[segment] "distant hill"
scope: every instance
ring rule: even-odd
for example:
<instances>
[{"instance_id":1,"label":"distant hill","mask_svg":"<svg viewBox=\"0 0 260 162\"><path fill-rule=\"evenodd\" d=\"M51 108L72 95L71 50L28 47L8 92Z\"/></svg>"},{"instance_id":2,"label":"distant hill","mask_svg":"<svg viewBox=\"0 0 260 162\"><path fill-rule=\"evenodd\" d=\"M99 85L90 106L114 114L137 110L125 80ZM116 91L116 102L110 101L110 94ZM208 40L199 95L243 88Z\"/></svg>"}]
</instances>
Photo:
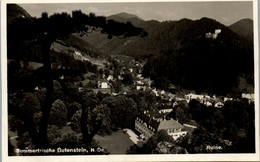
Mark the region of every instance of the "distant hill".
<instances>
[{"instance_id":1,"label":"distant hill","mask_svg":"<svg viewBox=\"0 0 260 162\"><path fill-rule=\"evenodd\" d=\"M75 34L71 34L65 41L64 39L64 43L69 46L73 47L93 57L101 57L102 55L102 53L95 47L94 47L87 42L86 40L79 36Z\"/></svg>"},{"instance_id":2,"label":"distant hill","mask_svg":"<svg viewBox=\"0 0 260 162\"><path fill-rule=\"evenodd\" d=\"M113 16L108 16L107 19L113 19L117 21L124 22L130 21L132 24L138 27L144 28L148 33L148 37L143 38L137 37L133 37L122 39L115 37L111 39L107 39L107 35L101 34L101 32L94 32L90 34L86 37L84 39L93 46L94 46L102 52L106 54L103 55L111 55L109 54L117 55L121 55L140 56L141 59L146 53L142 54L136 52L141 44L148 42L144 40L149 39L160 29L161 23L157 21L154 20L150 21L145 21L134 15L125 13L119 13L121 14L111 15ZM147 45L142 46L147 48Z\"/></svg>"},{"instance_id":3,"label":"distant hill","mask_svg":"<svg viewBox=\"0 0 260 162\"><path fill-rule=\"evenodd\" d=\"M131 14L124 12L123 12L113 15L107 17L107 20L112 19L116 21L123 22L132 22L132 24L137 25L137 26L145 22L144 21L144 20L137 16L133 14Z\"/></svg>"},{"instance_id":4,"label":"distant hill","mask_svg":"<svg viewBox=\"0 0 260 162\"><path fill-rule=\"evenodd\" d=\"M7 22L8 24L13 20L17 18L31 18L30 14L24 9L18 5L16 4L8 4L7 7Z\"/></svg>"},{"instance_id":5,"label":"distant hill","mask_svg":"<svg viewBox=\"0 0 260 162\"><path fill-rule=\"evenodd\" d=\"M107 17L107 19L112 19L119 18L128 19L135 18L141 20L143 20L141 18L133 14L131 14L124 12L123 12L113 15Z\"/></svg>"},{"instance_id":6,"label":"distant hill","mask_svg":"<svg viewBox=\"0 0 260 162\"><path fill-rule=\"evenodd\" d=\"M252 40L253 40L253 20L251 19L243 19L241 20L240 20L229 26L230 29L240 35L247 38L247 39Z\"/></svg>"},{"instance_id":7,"label":"distant hill","mask_svg":"<svg viewBox=\"0 0 260 162\"><path fill-rule=\"evenodd\" d=\"M134 42L140 39L139 37L133 37L122 39L116 38L118 37L113 37L112 39L108 39L106 35L100 33L102 32L98 31L94 31L86 37L82 38L84 39L90 44L100 50L104 55L108 55L113 54L113 55L120 54L127 55L129 54L125 54L123 50L127 44ZM123 12L118 14L112 15L107 17L107 20L113 19L113 20L121 22L130 22L135 26L144 28L146 30L151 27L150 26L146 24L148 23L135 15Z\"/></svg>"}]
</instances>

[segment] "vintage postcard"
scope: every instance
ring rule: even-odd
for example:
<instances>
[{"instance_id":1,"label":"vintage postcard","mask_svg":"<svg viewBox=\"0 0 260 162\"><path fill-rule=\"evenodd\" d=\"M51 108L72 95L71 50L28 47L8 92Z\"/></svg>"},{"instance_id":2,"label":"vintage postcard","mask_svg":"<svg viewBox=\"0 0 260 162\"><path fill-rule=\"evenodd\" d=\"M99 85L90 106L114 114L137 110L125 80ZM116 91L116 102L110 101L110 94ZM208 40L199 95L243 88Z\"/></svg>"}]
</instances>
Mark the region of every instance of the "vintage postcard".
<instances>
[{"instance_id":1,"label":"vintage postcard","mask_svg":"<svg viewBox=\"0 0 260 162\"><path fill-rule=\"evenodd\" d=\"M258 0L219 1L153 0L124 1L56 0L52 1L4 0L1 4L1 76L2 104L1 117L2 161L170 161L259 161L259 89Z\"/></svg>"}]
</instances>

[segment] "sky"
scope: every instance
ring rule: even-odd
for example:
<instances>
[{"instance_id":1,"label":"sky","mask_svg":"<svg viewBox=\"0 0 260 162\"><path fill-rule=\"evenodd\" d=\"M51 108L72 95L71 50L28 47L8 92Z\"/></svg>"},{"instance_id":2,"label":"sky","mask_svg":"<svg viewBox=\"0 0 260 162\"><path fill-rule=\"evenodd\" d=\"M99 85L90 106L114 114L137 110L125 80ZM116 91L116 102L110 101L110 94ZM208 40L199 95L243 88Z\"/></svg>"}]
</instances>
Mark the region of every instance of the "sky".
<instances>
[{"instance_id":1,"label":"sky","mask_svg":"<svg viewBox=\"0 0 260 162\"><path fill-rule=\"evenodd\" d=\"M227 26L228 26L244 18L248 18L253 19L253 1L235 1L230 2L226 1L218 2L161 2L156 2L139 2L111 3L113 2L105 3L59 3L37 4L18 4L22 7L33 17L40 17L42 12L46 12L50 15L54 13L58 13L65 12L70 13L75 10L80 10L87 14L92 12L99 16L108 16L122 12L125 12L136 15L141 18L145 20L156 20L160 21L173 20L178 20L184 18L195 20L204 17L212 18Z\"/></svg>"}]
</instances>

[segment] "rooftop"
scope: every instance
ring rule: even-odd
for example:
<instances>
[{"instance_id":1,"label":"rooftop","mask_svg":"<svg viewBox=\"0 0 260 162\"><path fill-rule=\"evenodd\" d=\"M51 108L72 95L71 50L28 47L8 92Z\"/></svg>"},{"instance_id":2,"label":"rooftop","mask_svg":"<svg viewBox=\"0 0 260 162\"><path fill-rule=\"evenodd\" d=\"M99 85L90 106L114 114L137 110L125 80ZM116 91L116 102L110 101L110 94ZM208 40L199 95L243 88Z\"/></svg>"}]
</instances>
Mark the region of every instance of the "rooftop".
<instances>
[{"instance_id":1,"label":"rooftop","mask_svg":"<svg viewBox=\"0 0 260 162\"><path fill-rule=\"evenodd\" d=\"M168 129L184 129L184 126L175 120L171 119L172 120L165 120L161 121L159 125L158 130L165 129L163 130Z\"/></svg>"},{"instance_id":2,"label":"rooftop","mask_svg":"<svg viewBox=\"0 0 260 162\"><path fill-rule=\"evenodd\" d=\"M156 131L163 129L184 129L185 127L181 124L175 120L173 119L166 119L161 118L161 120L156 120L156 118L155 117L148 114L143 114L139 116L139 120L140 119L149 126L153 127Z\"/></svg>"}]
</instances>

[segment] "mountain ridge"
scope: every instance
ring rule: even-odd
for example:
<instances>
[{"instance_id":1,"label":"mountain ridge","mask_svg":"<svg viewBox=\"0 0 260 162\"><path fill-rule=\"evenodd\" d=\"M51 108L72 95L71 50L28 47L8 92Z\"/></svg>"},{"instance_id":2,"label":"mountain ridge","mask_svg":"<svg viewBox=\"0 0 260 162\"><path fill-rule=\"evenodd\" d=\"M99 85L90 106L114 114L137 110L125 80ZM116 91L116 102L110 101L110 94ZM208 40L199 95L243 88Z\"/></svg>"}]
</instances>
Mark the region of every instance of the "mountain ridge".
<instances>
[{"instance_id":1,"label":"mountain ridge","mask_svg":"<svg viewBox=\"0 0 260 162\"><path fill-rule=\"evenodd\" d=\"M134 25L139 27L141 24L145 23L145 21L136 15L124 12L122 12L120 13L108 16L107 19L108 20L112 19L116 21L123 22L123 23L130 22Z\"/></svg>"},{"instance_id":2,"label":"mountain ridge","mask_svg":"<svg viewBox=\"0 0 260 162\"><path fill-rule=\"evenodd\" d=\"M188 89L193 89L200 93L201 92L206 92L216 94L225 94L234 91L233 87L238 91L242 91L237 89L238 77L243 74L246 74L249 80L253 77L254 62L253 55L253 44L249 41L231 30L231 29L215 20L207 18L202 18L198 20L194 20L182 19L182 20L170 23L168 29L161 32L157 40L161 40L160 45L162 45L160 50L149 58L144 66L143 75L147 77L150 77L157 82L157 86L162 88L166 81L176 84ZM216 28L219 33L216 37L212 37L216 33Z\"/></svg>"},{"instance_id":3,"label":"mountain ridge","mask_svg":"<svg viewBox=\"0 0 260 162\"><path fill-rule=\"evenodd\" d=\"M216 94L222 94L232 90L237 84L237 77L244 75L248 79L252 78L254 68L253 43L241 36L230 28L213 19L205 17L197 20L191 20L186 18L176 21L165 21L161 22L155 21L147 21L141 20L133 14L122 13L118 16L114 15L114 19L119 18L115 21L129 21L138 27L141 27L148 32L148 36L143 38L139 37L134 37L123 39L115 37L108 39L106 35L102 34L101 31L95 31L85 37L80 38L77 36L65 43L78 48L82 45L87 54L91 49L94 53L100 51L106 57L113 55L126 55L131 56L138 60L142 61L147 60L143 70L143 76L148 77L155 81L155 86L164 89L165 82L170 82L188 89L193 88L198 91L209 91ZM216 28L218 31L218 35L216 35Z\"/></svg>"},{"instance_id":4,"label":"mountain ridge","mask_svg":"<svg viewBox=\"0 0 260 162\"><path fill-rule=\"evenodd\" d=\"M250 40L253 40L253 20L248 18L244 18L246 19L242 19L236 22L229 26L230 29L240 35Z\"/></svg>"},{"instance_id":5,"label":"mountain ridge","mask_svg":"<svg viewBox=\"0 0 260 162\"><path fill-rule=\"evenodd\" d=\"M142 19L136 15L130 13L124 12L119 12L121 13L111 15L106 18L111 19L111 17L120 17L128 19L131 18L136 18L142 20L144 19Z\"/></svg>"}]
</instances>

